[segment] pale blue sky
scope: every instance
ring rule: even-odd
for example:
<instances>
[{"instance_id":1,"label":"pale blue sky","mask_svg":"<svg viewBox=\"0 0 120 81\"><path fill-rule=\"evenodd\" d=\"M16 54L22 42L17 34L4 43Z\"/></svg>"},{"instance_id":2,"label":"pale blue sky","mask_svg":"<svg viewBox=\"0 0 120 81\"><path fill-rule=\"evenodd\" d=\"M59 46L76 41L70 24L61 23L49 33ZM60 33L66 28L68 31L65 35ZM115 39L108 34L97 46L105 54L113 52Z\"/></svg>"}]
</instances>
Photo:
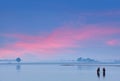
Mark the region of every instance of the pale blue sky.
<instances>
[{"instance_id":1,"label":"pale blue sky","mask_svg":"<svg viewBox=\"0 0 120 81\"><path fill-rule=\"evenodd\" d=\"M34 60L39 59L47 60L62 59L74 59L78 57L88 57L98 59L100 60L105 59L120 59L120 26L120 4L119 6L120 1L118 0L99 0L101 1L95 0L0 0L0 48L1 58L10 58L21 57L25 59L31 59L32 56ZM20 54L15 54L18 53Z\"/></svg>"}]
</instances>

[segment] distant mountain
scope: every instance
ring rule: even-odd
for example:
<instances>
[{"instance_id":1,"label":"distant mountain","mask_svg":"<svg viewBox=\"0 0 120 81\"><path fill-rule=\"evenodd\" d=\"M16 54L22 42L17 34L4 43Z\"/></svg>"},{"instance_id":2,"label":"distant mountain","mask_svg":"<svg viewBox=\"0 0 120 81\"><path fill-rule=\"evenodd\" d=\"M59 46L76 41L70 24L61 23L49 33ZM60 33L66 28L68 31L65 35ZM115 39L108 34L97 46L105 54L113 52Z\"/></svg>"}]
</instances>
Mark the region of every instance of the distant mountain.
<instances>
[{"instance_id":1,"label":"distant mountain","mask_svg":"<svg viewBox=\"0 0 120 81\"><path fill-rule=\"evenodd\" d=\"M79 57L78 59L77 57L77 62L82 63L91 63L95 64L93 63L104 64L120 64L120 60L111 61L107 62L103 62L95 60L96 59L87 58Z\"/></svg>"},{"instance_id":2,"label":"distant mountain","mask_svg":"<svg viewBox=\"0 0 120 81\"><path fill-rule=\"evenodd\" d=\"M89 58L85 58L79 57L81 58L77 58L77 62L84 63L101 63L99 61Z\"/></svg>"}]
</instances>

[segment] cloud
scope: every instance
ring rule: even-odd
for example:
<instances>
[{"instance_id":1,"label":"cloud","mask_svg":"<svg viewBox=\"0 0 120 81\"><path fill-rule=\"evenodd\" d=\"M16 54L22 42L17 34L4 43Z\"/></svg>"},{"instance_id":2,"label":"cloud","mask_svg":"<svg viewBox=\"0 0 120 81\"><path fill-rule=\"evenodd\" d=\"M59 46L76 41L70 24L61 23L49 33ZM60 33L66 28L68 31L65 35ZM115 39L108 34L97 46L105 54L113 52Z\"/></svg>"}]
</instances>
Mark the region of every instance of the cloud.
<instances>
[{"instance_id":1,"label":"cloud","mask_svg":"<svg viewBox=\"0 0 120 81\"><path fill-rule=\"evenodd\" d=\"M112 46L119 46L120 44L120 40L112 39L114 40L110 40L106 42L107 45Z\"/></svg>"},{"instance_id":2,"label":"cloud","mask_svg":"<svg viewBox=\"0 0 120 81\"><path fill-rule=\"evenodd\" d=\"M7 34L1 35L7 38L17 39L17 41L4 46L5 47L0 49L1 57L12 56L22 56L26 54L35 54L39 56L39 55L44 56L46 55L47 56L59 53L64 53L65 51L69 52L70 51L69 48L77 48L81 47L81 41L83 44L83 42L92 40L101 39L105 37L107 37L116 34L120 34L120 29L118 28L111 28L105 27L105 28L97 26L91 25L81 28L59 28L55 30L49 34L45 36L39 35L36 36L19 34ZM111 45L115 45L116 43L116 41L108 41L107 44Z\"/></svg>"}]
</instances>

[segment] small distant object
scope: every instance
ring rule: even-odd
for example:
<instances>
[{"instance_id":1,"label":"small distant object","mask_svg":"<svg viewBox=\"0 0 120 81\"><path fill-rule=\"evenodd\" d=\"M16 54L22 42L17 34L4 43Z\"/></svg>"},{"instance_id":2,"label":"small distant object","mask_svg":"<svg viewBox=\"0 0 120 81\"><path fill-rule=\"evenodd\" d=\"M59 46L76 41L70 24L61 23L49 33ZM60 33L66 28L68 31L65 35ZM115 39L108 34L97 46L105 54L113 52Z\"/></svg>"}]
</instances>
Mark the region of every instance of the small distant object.
<instances>
[{"instance_id":1,"label":"small distant object","mask_svg":"<svg viewBox=\"0 0 120 81\"><path fill-rule=\"evenodd\" d=\"M97 75L100 79L100 67L98 67L97 70ZM105 75L106 71L105 66L102 70L103 72L103 77L105 77L106 73Z\"/></svg>"},{"instance_id":2,"label":"small distant object","mask_svg":"<svg viewBox=\"0 0 120 81\"><path fill-rule=\"evenodd\" d=\"M16 60L18 63L21 62L21 58L17 57L19 58L16 58Z\"/></svg>"}]
</instances>

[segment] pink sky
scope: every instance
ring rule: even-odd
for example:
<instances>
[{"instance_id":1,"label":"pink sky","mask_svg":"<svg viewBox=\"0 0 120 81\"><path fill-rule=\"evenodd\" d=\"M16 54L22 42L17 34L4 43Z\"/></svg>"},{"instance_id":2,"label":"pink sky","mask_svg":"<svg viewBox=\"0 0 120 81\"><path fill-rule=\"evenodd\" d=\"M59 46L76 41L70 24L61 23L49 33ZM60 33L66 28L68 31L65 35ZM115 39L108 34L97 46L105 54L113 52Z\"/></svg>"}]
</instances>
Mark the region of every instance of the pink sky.
<instances>
[{"instance_id":1,"label":"pink sky","mask_svg":"<svg viewBox=\"0 0 120 81\"><path fill-rule=\"evenodd\" d=\"M50 56L59 53L64 53L66 48L67 50L67 52L72 51L68 49L71 48L77 48L81 47L87 42L91 43L92 39L93 40L97 42L100 42L99 39L103 39L108 37L108 39L114 35L118 34L119 36L120 32L120 28L116 28L110 27L112 28L96 26L92 25L87 25L86 27L82 28L75 28L73 27L69 29L68 28L64 28L62 27L55 30L46 36L39 35L35 36L30 35L18 34L9 34L1 35L4 37L8 39L10 38L15 40L15 42L9 42L9 44L4 45L4 48L1 48L0 51L1 55L0 57L5 57L14 56L12 57L20 56L24 56L26 54L33 54L39 56ZM117 45L120 45L119 43L120 42L113 39L112 41L111 38L108 42L105 41L102 43L106 42L105 46L106 45L111 46ZM81 42L82 44L82 45L80 44ZM86 47L88 46L86 45L85 45Z\"/></svg>"}]
</instances>

